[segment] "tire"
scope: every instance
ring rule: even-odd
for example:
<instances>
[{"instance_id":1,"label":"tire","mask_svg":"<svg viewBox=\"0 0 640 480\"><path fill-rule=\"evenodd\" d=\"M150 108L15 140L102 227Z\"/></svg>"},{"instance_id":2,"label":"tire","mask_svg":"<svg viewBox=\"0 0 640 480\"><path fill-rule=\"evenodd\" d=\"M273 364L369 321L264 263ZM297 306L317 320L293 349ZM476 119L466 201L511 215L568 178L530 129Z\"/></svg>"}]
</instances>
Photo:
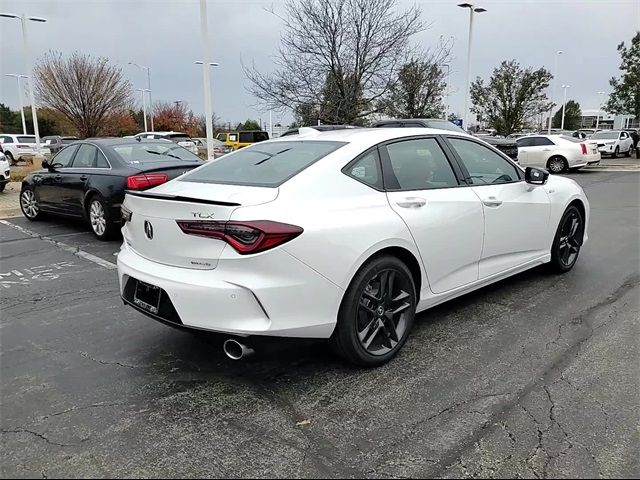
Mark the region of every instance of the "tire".
<instances>
[{"instance_id":1,"label":"tire","mask_svg":"<svg viewBox=\"0 0 640 480\"><path fill-rule=\"evenodd\" d=\"M618 145L615 149L614 153L612 154L612 158L614 159L618 158L620 151L619 147Z\"/></svg>"},{"instance_id":2,"label":"tire","mask_svg":"<svg viewBox=\"0 0 640 480\"><path fill-rule=\"evenodd\" d=\"M571 270L577 261L582 244L584 232L584 219L579 209L572 205L567 208L559 223L552 246L550 267L553 272L558 273L565 273ZM573 223L577 220L577 224Z\"/></svg>"},{"instance_id":3,"label":"tire","mask_svg":"<svg viewBox=\"0 0 640 480\"><path fill-rule=\"evenodd\" d=\"M6 186L6 183L0 183L0 193L3 192Z\"/></svg>"},{"instance_id":4,"label":"tire","mask_svg":"<svg viewBox=\"0 0 640 480\"><path fill-rule=\"evenodd\" d=\"M23 214L28 220L32 221L36 221L42 219L44 215L40 209L36 198L35 193L31 187L24 187L21 192L19 201L21 210Z\"/></svg>"},{"instance_id":5,"label":"tire","mask_svg":"<svg viewBox=\"0 0 640 480\"><path fill-rule=\"evenodd\" d=\"M14 158L11 152L7 151L5 151L4 154L8 161L11 166L17 165L17 161Z\"/></svg>"},{"instance_id":6,"label":"tire","mask_svg":"<svg viewBox=\"0 0 640 480\"><path fill-rule=\"evenodd\" d=\"M346 361L362 367L376 367L387 363L397 354L404 344L409 334L414 321L417 298L414 281L410 271L404 263L394 256L382 256L370 260L362 266L351 282L345 294L338 313L337 325L330 342L335 352Z\"/></svg>"},{"instance_id":7,"label":"tire","mask_svg":"<svg viewBox=\"0 0 640 480\"><path fill-rule=\"evenodd\" d=\"M630 148L625 152L625 157L631 157L632 149L632 147L628 147Z\"/></svg>"},{"instance_id":8,"label":"tire","mask_svg":"<svg viewBox=\"0 0 640 480\"><path fill-rule=\"evenodd\" d=\"M109 211L103 198L98 194L94 194L87 199L86 206L87 217L93 234L100 240L106 241L112 238L116 230L116 226L110 218Z\"/></svg>"},{"instance_id":9,"label":"tire","mask_svg":"<svg viewBox=\"0 0 640 480\"><path fill-rule=\"evenodd\" d=\"M558 156L553 156L548 160L547 164L547 168L551 173L558 174L563 172L568 169L568 164L565 158Z\"/></svg>"}]
</instances>

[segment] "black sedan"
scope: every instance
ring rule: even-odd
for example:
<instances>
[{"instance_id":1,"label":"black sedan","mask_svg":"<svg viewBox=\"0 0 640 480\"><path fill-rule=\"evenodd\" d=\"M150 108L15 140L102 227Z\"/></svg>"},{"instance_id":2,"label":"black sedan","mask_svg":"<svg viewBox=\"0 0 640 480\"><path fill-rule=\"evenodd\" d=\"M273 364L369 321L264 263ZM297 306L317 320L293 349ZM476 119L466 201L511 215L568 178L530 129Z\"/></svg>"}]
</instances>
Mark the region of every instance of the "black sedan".
<instances>
[{"instance_id":1,"label":"black sedan","mask_svg":"<svg viewBox=\"0 0 640 480\"><path fill-rule=\"evenodd\" d=\"M23 180L20 198L20 207L25 217L30 220L39 220L46 214L51 214L82 218L89 222L94 233L100 239L109 239L121 224L120 206L124 199L125 190L143 190L159 185L203 164L201 159L181 146L165 140L142 140L118 138L114 139L90 139L74 143L65 147L48 162L43 160L43 169L31 173Z\"/></svg>"}]
</instances>

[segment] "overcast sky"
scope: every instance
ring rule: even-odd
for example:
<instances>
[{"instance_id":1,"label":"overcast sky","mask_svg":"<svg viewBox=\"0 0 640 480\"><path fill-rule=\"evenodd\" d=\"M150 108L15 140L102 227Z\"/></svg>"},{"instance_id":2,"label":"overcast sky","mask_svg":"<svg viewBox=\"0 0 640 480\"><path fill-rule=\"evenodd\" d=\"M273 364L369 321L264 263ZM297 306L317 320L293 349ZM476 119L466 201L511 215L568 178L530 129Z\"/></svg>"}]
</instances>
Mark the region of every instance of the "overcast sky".
<instances>
[{"instance_id":1,"label":"overcast sky","mask_svg":"<svg viewBox=\"0 0 640 480\"><path fill-rule=\"evenodd\" d=\"M0 11L48 18L48 23L28 23L32 56L37 58L50 48L68 54L75 50L98 56L105 56L120 66L136 88L146 87L146 73L126 63L131 61L150 66L154 100L184 100L197 113L203 112L202 67L192 64L201 58L199 0L0 0ZM475 17L471 76L487 78L495 66L505 59L515 59L523 65L552 69L555 52L562 49L557 85L571 84L568 97L577 100L583 109L596 108L599 90L609 91L608 78L618 74L620 60L615 47L622 41L629 43L635 31L640 29L640 0L477 0L477 4L489 10ZM247 91L241 61L253 63L267 71L272 68L271 58L279 43L281 20L264 9L273 4L276 11L284 14L283 0L208 0L212 60L222 64L213 70L213 110L226 121L236 122L251 117L267 121L268 113L259 111L256 101ZM450 81L452 91L449 103L453 111L462 112L468 32L468 12L456 6L457 0L418 0L428 29L414 37L414 41L425 46L435 45L440 35L455 39ZM0 68L3 73L24 73L23 46L19 21L0 17ZM18 108L17 89L14 79L3 77L0 83L0 102ZM291 115L274 113L274 121L290 122ZM401 4L409 6L414 2L401 0Z\"/></svg>"}]
</instances>

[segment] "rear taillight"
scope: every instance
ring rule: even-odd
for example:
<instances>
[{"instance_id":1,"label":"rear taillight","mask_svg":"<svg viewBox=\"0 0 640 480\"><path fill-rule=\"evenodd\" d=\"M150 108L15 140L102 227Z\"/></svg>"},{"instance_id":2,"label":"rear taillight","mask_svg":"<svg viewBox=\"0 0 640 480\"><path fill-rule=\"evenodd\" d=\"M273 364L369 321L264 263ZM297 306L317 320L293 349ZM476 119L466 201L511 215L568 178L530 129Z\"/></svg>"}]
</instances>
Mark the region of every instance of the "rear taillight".
<instances>
[{"instance_id":1,"label":"rear taillight","mask_svg":"<svg viewBox=\"0 0 640 480\"><path fill-rule=\"evenodd\" d=\"M293 225L264 220L240 222L228 221L202 221L178 220L177 224L183 232L187 234L219 239L224 241L230 245L240 254L251 254L260 252L270 249L287 242L300 235L304 230L300 227Z\"/></svg>"},{"instance_id":2,"label":"rear taillight","mask_svg":"<svg viewBox=\"0 0 640 480\"><path fill-rule=\"evenodd\" d=\"M150 188L164 183L168 181L168 176L163 173L149 173L145 174L140 174L132 176L127 177L127 189L132 190L140 190Z\"/></svg>"},{"instance_id":3,"label":"rear taillight","mask_svg":"<svg viewBox=\"0 0 640 480\"><path fill-rule=\"evenodd\" d=\"M585 155L587 154L587 147L585 143L581 143L580 146L581 146L582 154Z\"/></svg>"}]
</instances>

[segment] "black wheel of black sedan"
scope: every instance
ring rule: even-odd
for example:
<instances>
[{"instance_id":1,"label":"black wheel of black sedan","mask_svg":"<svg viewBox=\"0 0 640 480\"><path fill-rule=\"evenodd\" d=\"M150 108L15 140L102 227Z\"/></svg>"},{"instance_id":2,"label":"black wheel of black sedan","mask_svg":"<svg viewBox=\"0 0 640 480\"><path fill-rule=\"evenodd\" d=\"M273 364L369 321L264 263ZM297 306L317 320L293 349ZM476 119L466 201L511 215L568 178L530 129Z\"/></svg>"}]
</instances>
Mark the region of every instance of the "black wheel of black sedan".
<instances>
[{"instance_id":1,"label":"black wheel of black sedan","mask_svg":"<svg viewBox=\"0 0 640 480\"><path fill-rule=\"evenodd\" d=\"M395 257L385 256L374 259L363 266L349 286L339 312L338 323L332 339L333 346L339 355L351 362L363 366L371 367L384 364L396 355L406 340L414 320L417 296L413 279L411 273L405 264Z\"/></svg>"},{"instance_id":2,"label":"black wheel of black sedan","mask_svg":"<svg viewBox=\"0 0 640 480\"><path fill-rule=\"evenodd\" d=\"M23 188L20 194L20 207L23 214L28 220L35 221L41 219L43 215L38 204L35 193L31 188L27 187Z\"/></svg>"},{"instance_id":3,"label":"black wheel of black sedan","mask_svg":"<svg viewBox=\"0 0 640 480\"><path fill-rule=\"evenodd\" d=\"M551 257L551 266L554 271L561 273L565 273L572 269L576 262L581 248L584 231L584 221L581 212L574 206L570 206L565 212L559 224L552 248Z\"/></svg>"}]
</instances>

